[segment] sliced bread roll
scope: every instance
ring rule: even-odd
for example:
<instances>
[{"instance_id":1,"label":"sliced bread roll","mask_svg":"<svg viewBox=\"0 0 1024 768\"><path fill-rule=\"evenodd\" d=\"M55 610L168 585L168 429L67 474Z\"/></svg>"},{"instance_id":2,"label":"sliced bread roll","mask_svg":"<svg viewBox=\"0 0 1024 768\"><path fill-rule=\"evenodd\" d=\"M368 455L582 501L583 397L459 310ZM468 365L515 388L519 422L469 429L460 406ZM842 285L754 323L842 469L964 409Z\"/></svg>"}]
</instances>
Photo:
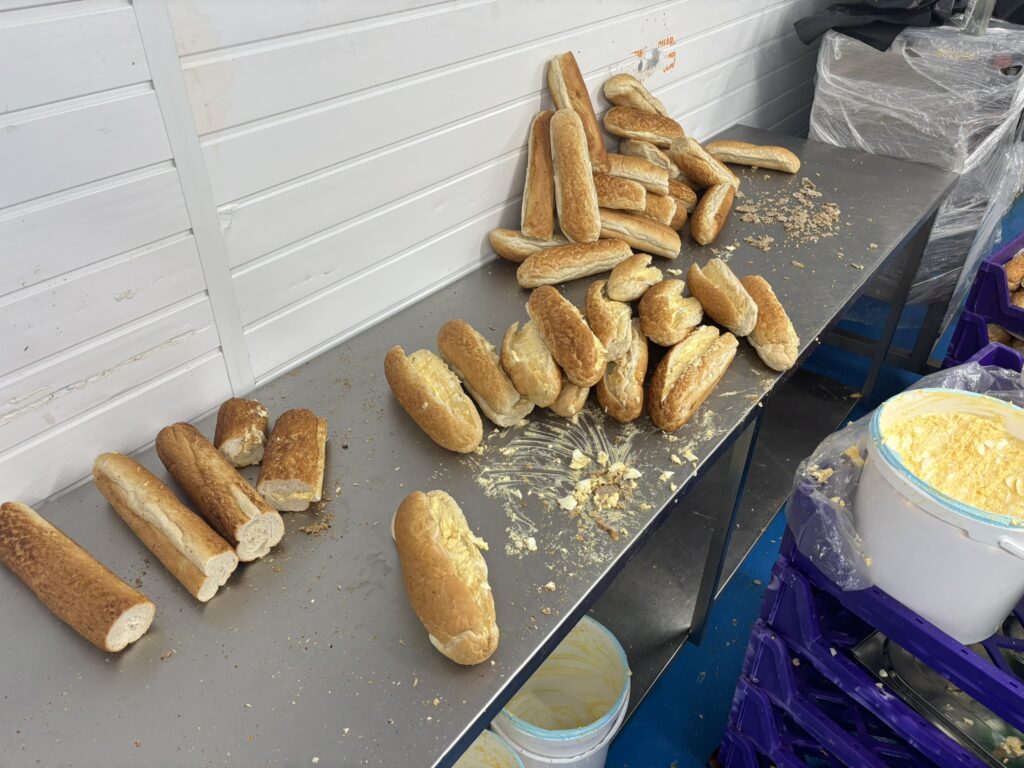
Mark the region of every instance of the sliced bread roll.
<instances>
[{"instance_id":1,"label":"sliced bread roll","mask_svg":"<svg viewBox=\"0 0 1024 768\"><path fill-rule=\"evenodd\" d=\"M608 154L608 169L607 173L613 176L640 183L646 190L658 194L668 194L669 188L669 171L640 157L617 154Z\"/></svg>"},{"instance_id":2,"label":"sliced bread roll","mask_svg":"<svg viewBox=\"0 0 1024 768\"><path fill-rule=\"evenodd\" d=\"M593 243L576 243L544 250L530 256L517 268L517 280L520 286L526 288L534 288L546 285L553 285L608 271L633 254L626 241L615 239L603 239Z\"/></svg>"},{"instance_id":3,"label":"sliced bread roll","mask_svg":"<svg viewBox=\"0 0 1024 768\"><path fill-rule=\"evenodd\" d=\"M603 90L605 96L612 105L626 107L667 117L667 112L663 104L651 94L641 81L628 74L620 74L614 76L604 83Z\"/></svg>"},{"instance_id":4,"label":"sliced bread roll","mask_svg":"<svg viewBox=\"0 0 1024 768\"><path fill-rule=\"evenodd\" d=\"M634 249L671 259L678 257L682 246L679 234L666 225L645 217L606 209L601 209L601 237L606 238L621 239Z\"/></svg>"},{"instance_id":5,"label":"sliced bread roll","mask_svg":"<svg viewBox=\"0 0 1024 768\"><path fill-rule=\"evenodd\" d=\"M691 222L691 235L696 242L702 245L708 245L716 239L724 226L733 204L736 189L731 184L721 183L708 188L704 193L696 207Z\"/></svg>"},{"instance_id":6,"label":"sliced bread roll","mask_svg":"<svg viewBox=\"0 0 1024 768\"><path fill-rule=\"evenodd\" d=\"M674 140L669 148L668 154L687 178L701 187L709 187L722 183L729 183L738 189L740 180L725 165L713 157L695 140L691 137Z\"/></svg>"},{"instance_id":7,"label":"sliced bread roll","mask_svg":"<svg viewBox=\"0 0 1024 768\"><path fill-rule=\"evenodd\" d=\"M544 249L565 245L569 242L561 233L554 233L550 238L544 239L530 238L518 231L504 228L499 228L491 231L489 238L490 245L498 256L515 263L520 263L533 254Z\"/></svg>"},{"instance_id":8,"label":"sliced bread roll","mask_svg":"<svg viewBox=\"0 0 1024 768\"><path fill-rule=\"evenodd\" d=\"M555 401L562 389L562 374L533 322L529 321L521 326L518 322L512 324L505 334L502 345L500 359L503 368L520 394L539 407L548 407Z\"/></svg>"},{"instance_id":9,"label":"sliced bread roll","mask_svg":"<svg viewBox=\"0 0 1024 768\"><path fill-rule=\"evenodd\" d=\"M550 125L552 156L555 184L555 198L559 224L564 235L573 243L587 243L596 241L600 235L600 215L591 162L587 154L586 138L578 115L570 109L560 109L555 113Z\"/></svg>"},{"instance_id":10,"label":"sliced bread roll","mask_svg":"<svg viewBox=\"0 0 1024 768\"><path fill-rule=\"evenodd\" d=\"M691 292L700 302L705 312L717 323L725 327L738 337L747 336L753 329L757 319L757 305L726 263L718 259L710 259L703 269L696 263L692 264L688 272L688 284Z\"/></svg>"},{"instance_id":11,"label":"sliced bread roll","mask_svg":"<svg viewBox=\"0 0 1024 768\"><path fill-rule=\"evenodd\" d=\"M550 406L550 410L557 415L575 421L576 417L583 411L590 391L590 387L579 387L566 380L563 376L563 387L557 398Z\"/></svg>"},{"instance_id":12,"label":"sliced bread roll","mask_svg":"<svg viewBox=\"0 0 1024 768\"><path fill-rule=\"evenodd\" d=\"M555 231L555 214L554 183L551 153L550 123L554 113L548 110L539 113L532 122L528 142L527 170L521 212L521 233L529 238L550 239Z\"/></svg>"},{"instance_id":13,"label":"sliced bread roll","mask_svg":"<svg viewBox=\"0 0 1024 768\"><path fill-rule=\"evenodd\" d=\"M267 438L268 418L268 411L259 401L236 398L231 398L223 403L218 410L214 441L214 445L234 467L242 467L258 464L262 459Z\"/></svg>"},{"instance_id":14,"label":"sliced bread roll","mask_svg":"<svg viewBox=\"0 0 1024 768\"><path fill-rule=\"evenodd\" d=\"M648 411L653 423L663 431L672 432L686 424L722 378L736 355L738 342L730 332L719 336L718 330L710 326L701 326L668 351L654 372L648 392Z\"/></svg>"},{"instance_id":15,"label":"sliced bread roll","mask_svg":"<svg viewBox=\"0 0 1024 768\"><path fill-rule=\"evenodd\" d=\"M608 296L606 291L607 281L600 280L592 283L587 292L585 302L586 319L591 329L606 349L608 360L617 360L628 351L631 338L631 310L628 304L612 300Z\"/></svg>"},{"instance_id":16,"label":"sliced bread roll","mask_svg":"<svg viewBox=\"0 0 1024 768\"><path fill-rule=\"evenodd\" d=\"M608 363L604 377L595 385L598 401L605 412L616 420L623 423L635 420L643 412L644 394L644 381L648 366L648 346L646 338L640 329L638 320L634 319L630 326L630 342L625 354L617 360Z\"/></svg>"},{"instance_id":17,"label":"sliced bread roll","mask_svg":"<svg viewBox=\"0 0 1024 768\"><path fill-rule=\"evenodd\" d=\"M654 113L621 106L612 106L605 115L604 124L607 131L616 136L647 141L658 147L667 148L676 140L683 138L685 134L681 126L671 118Z\"/></svg>"},{"instance_id":18,"label":"sliced bread roll","mask_svg":"<svg viewBox=\"0 0 1024 768\"><path fill-rule=\"evenodd\" d=\"M651 266L652 257L648 254L640 253L625 260L612 270L608 280L607 290L609 298L618 301L628 302L640 299L650 287L660 282L663 278L661 271L656 267Z\"/></svg>"},{"instance_id":19,"label":"sliced bread roll","mask_svg":"<svg viewBox=\"0 0 1024 768\"><path fill-rule=\"evenodd\" d=\"M327 422L307 409L294 409L284 412L275 422L268 444L257 482L256 489L273 508L279 511L302 511L321 499L326 457Z\"/></svg>"},{"instance_id":20,"label":"sliced bread roll","mask_svg":"<svg viewBox=\"0 0 1024 768\"><path fill-rule=\"evenodd\" d=\"M769 284L763 277L756 275L742 277L740 281L757 306L757 318L755 326L747 338L764 363L775 371L784 371L793 366L798 358L800 341L784 308Z\"/></svg>"},{"instance_id":21,"label":"sliced bread roll","mask_svg":"<svg viewBox=\"0 0 1024 768\"><path fill-rule=\"evenodd\" d=\"M594 180L600 208L630 211L643 211L646 205L646 189L638 182L604 173L595 173Z\"/></svg>"},{"instance_id":22,"label":"sliced bread roll","mask_svg":"<svg viewBox=\"0 0 1024 768\"><path fill-rule=\"evenodd\" d=\"M673 197L647 193L645 201L645 207L638 214L663 224L677 231L679 227L673 225L676 220L677 206ZM686 220L685 209L682 213L682 222Z\"/></svg>"},{"instance_id":23,"label":"sliced bread roll","mask_svg":"<svg viewBox=\"0 0 1024 768\"><path fill-rule=\"evenodd\" d=\"M585 321L578 309L551 286L543 286L532 291L527 306L528 313L568 381L579 387L592 387L603 375L607 359L607 352Z\"/></svg>"},{"instance_id":24,"label":"sliced bread roll","mask_svg":"<svg viewBox=\"0 0 1024 768\"><path fill-rule=\"evenodd\" d=\"M670 179L676 179L680 173L679 168L665 152L650 142L636 139L621 139L618 149L621 156L630 156L643 160L666 170Z\"/></svg>"},{"instance_id":25,"label":"sliced bread roll","mask_svg":"<svg viewBox=\"0 0 1024 768\"><path fill-rule=\"evenodd\" d=\"M678 205L682 207L687 213L692 213L696 207L698 201L698 197L696 193L692 188L675 178L669 179L669 190L668 194L676 200Z\"/></svg>"},{"instance_id":26,"label":"sliced bread roll","mask_svg":"<svg viewBox=\"0 0 1024 768\"><path fill-rule=\"evenodd\" d=\"M721 140L708 143L704 147L706 151L718 160L722 162L768 169L794 174L799 171L801 164L799 158L791 151L783 147L775 146L763 146L740 141L728 140Z\"/></svg>"},{"instance_id":27,"label":"sliced bread roll","mask_svg":"<svg viewBox=\"0 0 1024 768\"><path fill-rule=\"evenodd\" d=\"M677 279L665 279L648 289L643 295L638 306L638 312L641 331L652 341L661 346L673 346L685 338L702 320L703 312L700 302L693 297L684 297L685 283Z\"/></svg>"},{"instance_id":28,"label":"sliced bread roll","mask_svg":"<svg viewBox=\"0 0 1024 768\"><path fill-rule=\"evenodd\" d=\"M571 109L578 115L585 135L590 163L594 171L604 172L607 167L607 155L600 129L586 85L574 56L570 51L554 57L549 63L547 73L548 86L554 103L559 110Z\"/></svg>"}]
</instances>

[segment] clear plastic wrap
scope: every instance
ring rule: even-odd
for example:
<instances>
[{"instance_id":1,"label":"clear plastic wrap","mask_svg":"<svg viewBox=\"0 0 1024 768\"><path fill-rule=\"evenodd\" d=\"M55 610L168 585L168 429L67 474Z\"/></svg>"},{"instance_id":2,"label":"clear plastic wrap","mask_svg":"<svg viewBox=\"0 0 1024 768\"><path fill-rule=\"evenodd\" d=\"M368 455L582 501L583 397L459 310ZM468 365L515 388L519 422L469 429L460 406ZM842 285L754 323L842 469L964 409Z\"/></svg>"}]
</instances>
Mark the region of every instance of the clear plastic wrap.
<instances>
[{"instance_id":1,"label":"clear plastic wrap","mask_svg":"<svg viewBox=\"0 0 1024 768\"><path fill-rule=\"evenodd\" d=\"M786 508L787 523L795 538L798 549L844 591L864 589L873 585L853 519L853 502L868 445L870 413L825 439L797 469L791 496ZM1024 385L1020 373L996 367L969 363L923 377L909 389L932 387L964 390L986 394L1024 407Z\"/></svg>"}]
</instances>

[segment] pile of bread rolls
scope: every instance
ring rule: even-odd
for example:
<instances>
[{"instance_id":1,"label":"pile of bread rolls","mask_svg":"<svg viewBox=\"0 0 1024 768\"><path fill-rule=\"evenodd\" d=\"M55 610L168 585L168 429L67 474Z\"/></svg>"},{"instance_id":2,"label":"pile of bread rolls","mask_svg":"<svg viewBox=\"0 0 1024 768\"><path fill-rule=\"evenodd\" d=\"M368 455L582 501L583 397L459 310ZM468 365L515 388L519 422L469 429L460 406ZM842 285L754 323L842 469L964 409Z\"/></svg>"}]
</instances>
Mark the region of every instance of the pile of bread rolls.
<instances>
[{"instance_id":1,"label":"pile of bread rolls","mask_svg":"<svg viewBox=\"0 0 1024 768\"><path fill-rule=\"evenodd\" d=\"M135 534L179 582L200 602L210 601L240 563L264 557L286 532L279 511L302 511L322 496L326 443L326 421L303 409L288 410L278 418L267 440L268 411L256 400L230 399L220 406L213 445L192 425L180 422L162 429L155 440L159 458L196 510L185 506L168 486L131 457L116 453L102 453L93 464L93 479L97 488ZM106 651L117 652L146 633L155 615L155 605L139 591L126 584L76 543L26 505L11 501L0 506L0 560L25 582L48 608L89 641ZM235 469L263 462L255 490Z\"/></svg>"}]
</instances>

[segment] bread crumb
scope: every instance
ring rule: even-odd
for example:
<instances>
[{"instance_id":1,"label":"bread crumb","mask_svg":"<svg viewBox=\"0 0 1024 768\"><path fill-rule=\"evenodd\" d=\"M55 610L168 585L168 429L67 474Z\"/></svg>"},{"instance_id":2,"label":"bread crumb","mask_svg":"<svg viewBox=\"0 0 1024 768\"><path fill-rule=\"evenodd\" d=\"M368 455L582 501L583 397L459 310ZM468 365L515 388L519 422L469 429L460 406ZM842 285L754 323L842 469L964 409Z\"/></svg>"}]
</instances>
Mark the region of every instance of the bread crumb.
<instances>
[{"instance_id":1,"label":"bread crumb","mask_svg":"<svg viewBox=\"0 0 1024 768\"><path fill-rule=\"evenodd\" d=\"M558 505L564 510L570 512L574 511L578 504L576 498L571 494L570 494L558 499Z\"/></svg>"},{"instance_id":2,"label":"bread crumb","mask_svg":"<svg viewBox=\"0 0 1024 768\"><path fill-rule=\"evenodd\" d=\"M530 536L525 539L525 545L527 550L532 552L537 550L537 545L535 537Z\"/></svg>"},{"instance_id":3,"label":"bread crumb","mask_svg":"<svg viewBox=\"0 0 1024 768\"><path fill-rule=\"evenodd\" d=\"M686 460L696 464L699 460L698 458L689 447L688 447L683 450L683 456Z\"/></svg>"},{"instance_id":4,"label":"bread crumb","mask_svg":"<svg viewBox=\"0 0 1024 768\"><path fill-rule=\"evenodd\" d=\"M541 612L544 615L550 615L552 611L550 607L542 607Z\"/></svg>"},{"instance_id":5,"label":"bread crumb","mask_svg":"<svg viewBox=\"0 0 1024 768\"><path fill-rule=\"evenodd\" d=\"M681 269L666 269L665 271L669 274L674 276L678 276L683 274Z\"/></svg>"},{"instance_id":6,"label":"bread crumb","mask_svg":"<svg viewBox=\"0 0 1024 768\"><path fill-rule=\"evenodd\" d=\"M176 655L175 649L171 649L161 655L159 660L164 661L170 658L171 656Z\"/></svg>"},{"instance_id":7,"label":"bread crumb","mask_svg":"<svg viewBox=\"0 0 1024 768\"><path fill-rule=\"evenodd\" d=\"M682 465L682 461L679 457L679 456L674 453L670 455L670 460L674 463L678 465Z\"/></svg>"},{"instance_id":8,"label":"bread crumb","mask_svg":"<svg viewBox=\"0 0 1024 768\"><path fill-rule=\"evenodd\" d=\"M603 450L598 452L596 461L599 465L603 467L607 466L609 459L609 455Z\"/></svg>"},{"instance_id":9,"label":"bread crumb","mask_svg":"<svg viewBox=\"0 0 1024 768\"><path fill-rule=\"evenodd\" d=\"M859 270L863 270L864 266L862 264L852 263L851 261L850 266L853 268Z\"/></svg>"},{"instance_id":10,"label":"bread crumb","mask_svg":"<svg viewBox=\"0 0 1024 768\"><path fill-rule=\"evenodd\" d=\"M663 483L668 481L675 473L667 470L662 472L659 476L659 480Z\"/></svg>"},{"instance_id":11,"label":"bread crumb","mask_svg":"<svg viewBox=\"0 0 1024 768\"><path fill-rule=\"evenodd\" d=\"M868 248L873 250L878 248L878 245L875 243L869 243Z\"/></svg>"},{"instance_id":12,"label":"bread crumb","mask_svg":"<svg viewBox=\"0 0 1024 768\"><path fill-rule=\"evenodd\" d=\"M803 263L794 259L795 260L791 260L791 265L799 269L804 269L806 265Z\"/></svg>"},{"instance_id":13,"label":"bread crumb","mask_svg":"<svg viewBox=\"0 0 1024 768\"><path fill-rule=\"evenodd\" d=\"M314 756L311 760L312 764L317 764L320 762L320 758L318 756Z\"/></svg>"},{"instance_id":14,"label":"bread crumb","mask_svg":"<svg viewBox=\"0 0 1024 768\"><path fill-rule=\"evenodd\" d=\"M858 468L863 468L864 464L864 460L859 448L855 445L852 445L842 452L843 455L850 459L853 464Z\"/></svg>"},{"instance_id":15,"label":"bread crumb","mask_svg":"<svg viewBox=\"0 0 1024 768\"><path fill-rule=\"evenodd\" d=\"M557 587L554 581L550 581L544 585L543 589L549 592L553 592L556 591Z\"/></svg>"},{"instance_id":16,"label":"bread crumb","mask_svg":"<svg viewBox=\"0 0 1024 768\"><path fill-rule=\"evenodd\" d=\"M577 470L581 470L591 463L591 460L588 456L578 449L574 449L572 455L569 465L570 469Z\"/></svg>"}]
</instances>

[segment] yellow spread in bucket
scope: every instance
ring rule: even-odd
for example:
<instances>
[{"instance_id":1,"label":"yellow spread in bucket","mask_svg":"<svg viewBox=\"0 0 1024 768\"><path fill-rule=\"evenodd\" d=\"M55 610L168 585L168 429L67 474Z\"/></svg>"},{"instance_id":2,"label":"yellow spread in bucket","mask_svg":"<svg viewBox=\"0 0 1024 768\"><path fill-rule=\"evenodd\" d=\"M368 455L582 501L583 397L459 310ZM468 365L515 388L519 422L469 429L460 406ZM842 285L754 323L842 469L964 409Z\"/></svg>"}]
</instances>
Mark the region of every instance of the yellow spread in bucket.
<instances>
[{"instance_id":1,"label":"yellow spread in bucket","mask_svg":"<svg viewBox=\"0 0 1024 768\"><path fill-rule=\"evenodd\" d=\"M986 511L1013 518L1015 522L1024 523L1024 442L1007 433L1001 418L954 412L919 415L889 422L883 429L882 438L885 445L897 453L908 469L919 478L950 498Z\"/></svg>"}]
</instances>

